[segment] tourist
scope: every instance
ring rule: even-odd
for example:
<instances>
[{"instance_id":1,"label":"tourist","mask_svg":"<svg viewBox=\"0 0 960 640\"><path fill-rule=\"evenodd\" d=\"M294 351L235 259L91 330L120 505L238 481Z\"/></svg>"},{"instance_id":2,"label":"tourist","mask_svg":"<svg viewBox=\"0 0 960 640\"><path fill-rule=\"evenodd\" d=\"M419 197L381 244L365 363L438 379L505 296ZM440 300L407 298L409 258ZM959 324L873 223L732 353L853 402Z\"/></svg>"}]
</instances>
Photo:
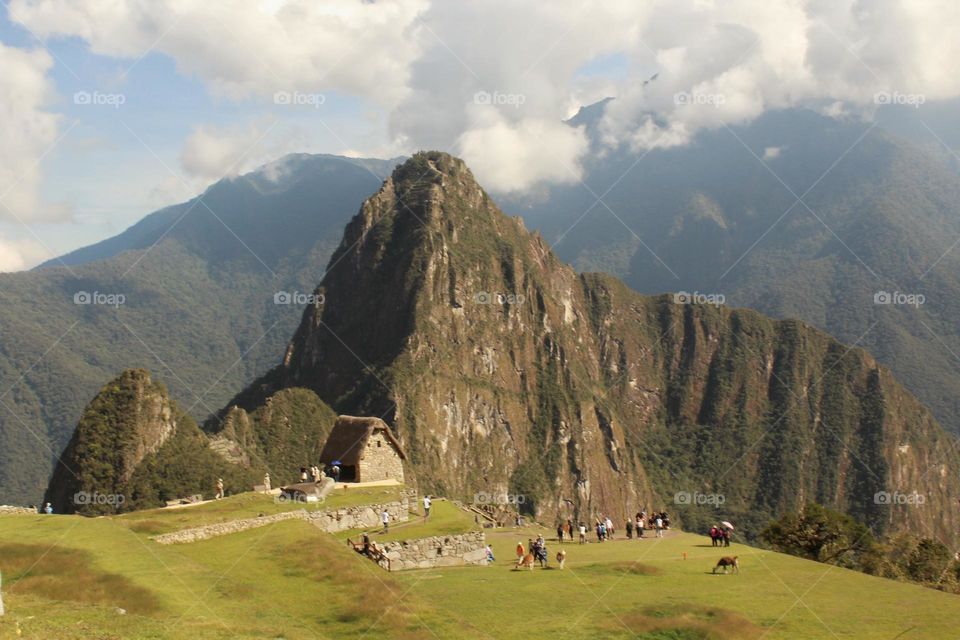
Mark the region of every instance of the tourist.
<instances>
[{"instance_id":1,"label":"tourist","mask_svg":"<svg viewBox=\"0 0 960 640\"><path fill-rule=\"evenodd\" d=\"M558 542L563 545L564 531L564 527L562 523L558 524L556 529L558 537Z\"/></svg>"},{"instance_id":2,"label":"tourist","mask_svg":"<svg viewBox=\"0 0 960 640\"><path fill-rule=\"evenodd\" d=\"M731 531L729 528L725 528L722 532L721 537L722 535L723 545L725 547L730 547Z\"/></svg>"},{"instance_id":3,"label":"tourist","mask_svg":"<svg viewBox=\"0 0 960 640\"><path fill-rule=\"evenodd\" d=\"M542 535L539 535L534 545L534 557L540 562L541 568L546 568L548 562L547 547L544 539Z\"/></svg>"},{"instance_id":4,"label":"tourist","mask_svg":"<svg viewBox=\"0 0 960 640\"><path fill-rule=\"evenodd\" d=\"M49 515L53 513L53 508L51 503L47 502L45 505L44 510L43 510L45 514Z\"/></svg>"},{"instance_id":5,"label":"tourist","mask_svg":"<svg viewBox=\"0 0 960 640\"><path fill-rule=\"evenodd\" d=\"M633 522L629 517L626 521L626 531L627 539L632 539L633 527Z\"/></svg>"},{"instance_id":6,"label":"tourist","mask_svg":"<svg viewBox=\"0 0 960 640\"><path fill-rule=\"evenodd\" d=\"M491 563L495 562L495 559L492 548L488 543L485 548L487 559L488 562Z\"/></svg>"},{"instance_id":7,"label":"tourist","mask_svg":"<svg viewBox=\"0 0 960 640\"><path fill-rule=\"evenodd\" d=\"M655 520L655 531L656 531L655 535L658 539L662 537L662 531L664 523L662 518L658 515Z\"/></svg>"},{"instance_id":8,"label":"tourist","mask_svg":"<svg viewBox=\"0 0 960 640\"><path fill-rule=\"evenodd\" d=\"M381 514L381 519L383 526L384 533L387 533L389 530L389 524L390 516L388 511L385 508Z\"/></svg>"},{"instance_id":9,"label":"tourist","mask_svg":"<svg viewBox=\"0 0 960 640\"><path fill-rule=\"evenodd\" d=\"M430 513L431 503L431 499L429 495L425 495L423 499L424 516L425 521L429 517Z\"/></svg>"},{"instance_id":10,"label":"tourist","mask_svg":"<svg viewBox=\"0 0 960 640\"><path fill-rule=\"evenodd\" d=\"M224 483L222 478L218 478L216 482L216 488L215 499L219 500L224 497Z\"/></svg>"},{"instance_id":11,"label":"tourist","mask_svg":"<svg viewBox=\"0 0 960 640\"><path fill-rule=\"evenodd\" d=\"M572 542L575 529L573 524L572 519L568 519L566 525L566 529L565 529L568 539Z\"/></svg>"},{"instance_id":12,"label":"tourist","mask_svg":"<svg viewBox=\"0 0 960 640\"><path fill-rule=\"evenodd\" d=\"M719 532L717 526L712 526L709 531L709 535L711 539L712 545L714 547L718 546L718 534Z\"/></svg>"},{"instance_id":13,"label":"tourist","mask_svg":"<svg viewBox=\"0 0 960 640\"><path fill-rule=\"evenodd\" d=\"M370 556L370 546L371 546L369 534L365 532L362 535L362 554Z\"/></svg>"},{"instance_id":14,"label":"tourist","mask_svg":"<svg viewBox=\"0 0 960 640\"><path fill-rule=\"evenodd\" d=\"M300 472L300 477L301 483L306 483L308 480L308 475L307 468L305 467L301 467Z\"/></svg>"},{"instance_id":15,"label":"tourist","mask_svg":"<svg viewBox=\"0 0 960 640\"><path fill-rule=\"evenodd\" d=\"M519 561L524 557L525 553L525 549L521 540L516 547L516 555Z\"/></svg>"},{"instance_id":16,"label":"tourist","mask_svg":"<svg viewBox=\"0 0 960 640\"><path fill-rule=\"evenodd\" d=\"M581 522L579 526L579 544L586 544L586 529L585 524Z\"/></svg>"},{"instance_id":17,"label":"tourist","mask_svg":"<svg viewBox=\"0 0 960 640\"><path fill-rule=\"evenodd\" d=\"M331 468L331 474L335 482L339 482L340 478L340 467L335 464Z\"/></svg>"},{"instance_id":18,"label":"tourist","mask_svg":"<svg viewBox=\"0 0 960 640\"><path fill-rule=\"evenodd\" d=\"M609 539L613 539L614 529L614 525L612 521L609 517L605 517L605 538Z\"/></svg>"},{"instance_id":19,"label":"tourist","mask_svg":"<svg viewBox=\"0 0 960 640\"><path fill-rule=\"evenodd\" d=\"M265 492L271 492L271 479L268 471L264 476L263 483Z\"/></svg>"},{"instance_id":20,"label":"tourist","mask_svg":"<svg viewBox=\"0 0 960 640\"><path fill-rule=\"evenodd\" d=\"M595 528L598 543L601 543L603 540L603 524L598 520L596 521Z\"/></svg>"},{"instance_id":21,"label":"tourist","mask_svg":"<svg viewBox=\"0 0 960 640\"><path fill-rule=\"evenodd\" d=\"M637 538L641 540L644 536L645 528L645 524L644 519L641 514L638 513L636 519L636 523L635 527L637 532Z\"/></svg>"}]
</instances>

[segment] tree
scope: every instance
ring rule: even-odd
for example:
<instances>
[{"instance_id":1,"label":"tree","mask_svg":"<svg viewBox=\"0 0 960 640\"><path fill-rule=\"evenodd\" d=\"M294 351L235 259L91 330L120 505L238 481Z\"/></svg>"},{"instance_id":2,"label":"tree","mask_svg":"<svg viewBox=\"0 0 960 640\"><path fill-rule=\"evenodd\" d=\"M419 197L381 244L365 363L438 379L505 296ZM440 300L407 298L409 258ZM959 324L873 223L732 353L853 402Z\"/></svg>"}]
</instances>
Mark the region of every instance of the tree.
<instances>
[{"instance_id":1,"label":"tree","mask_svg":"<svg viewBox=\"0 0 960 640\"><path fill-rule=\"evenodd\" d=\"M952 560L950 551L945 545L935 539L923 538L919 543L910 556L907 565L907 571L910 578L915 581L929 583L939 583L944 576Z\"/></svg>"},{"instance_id":2,"label":"tree","mask_svg":"<svg viewBox=\"0 0 960 640\"><path fill-rule=\"evenodd\" d=\"M866 526L847 515L827 508L815 503L808 503L800 514L787 514L778 520L772 522L761 532L760 537L778 551L817 561L853 568L862 568L868 559L879 553L876 541Z\"/></svg>"}]
</instances>

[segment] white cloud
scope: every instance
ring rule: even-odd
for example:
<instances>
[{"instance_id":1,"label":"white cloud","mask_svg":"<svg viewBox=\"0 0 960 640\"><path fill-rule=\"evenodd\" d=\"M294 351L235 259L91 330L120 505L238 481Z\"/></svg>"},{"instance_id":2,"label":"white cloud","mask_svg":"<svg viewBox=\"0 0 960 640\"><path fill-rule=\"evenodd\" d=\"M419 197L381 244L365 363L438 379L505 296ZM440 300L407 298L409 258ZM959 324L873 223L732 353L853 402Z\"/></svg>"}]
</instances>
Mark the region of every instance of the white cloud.
<instances>
[{"instance_id":1,"label":"white cloud","mask_svg":"<svg viewBox=\"0 0 960 640\"><path fill-rule=\"evenodd\" d=\"M201 126L196 128L186 140L180 155L180 161L183 168L191 178L200 178L206 181L216 180L226 176L235 175L259 162L263 157L263 148L258 148L266 132L256 125L250 125L245 128L221 129Z\"/></svg>"},{"instance_id":2,"label":"white cloud","mask_svg":"<svg viewBox=\"0 0 960 640\"><path fill-rule=\"evenodd\" d=\"M382 0L375 3L361 0L287 1L250 2L246 0L157 0L149 2L114 2L110 0L15 0L10 3L12 19L22 22L41 37L61 35L83 37L95 53L135 60L150 49L174 57L181 72L207 82L216 92L233 97L273 94L278 91L314 91L332 88L385 103L394 102L404 90L409 64L417 52L407 32L417 14L425 7L425 0Z\"/></svg>"},{"instance_id":3,"label":"white cloud","mask_svg":"<svg viewBox=\"0 0 960 640\"><path fill-rule=\"evenodd\" d=\"M50 56L42 50L23 50L0 43L0 107L0 211L0 220L19 220L25 222L62 219L67 211L63 207L44 205L38 194L42 179L40 163L43 156L55 142L58 134L59 116L46 110L55 93L47 74L52 64Z\"/></svg>"},{"instance_id":4,"label":"white cloud","mask_svg":"<svg viewBox=\"0 0 960 640\"><path fill-rule=\"evenodd\" d=\"M269 0L254 5L243 1L155 0L149 3L61 0L11 0L12 14L41 36L78 36L98 53L135 59L150 47L173 58L182 73L202 80L213 92L231 98L254 97L268 101L276 91L353 94L383 109L389 123L381 147L406 152L425 147L463 154L493 190L519 190L540 182L569 180L586 148L580 134L556 125L582 101L613 95L600 130L607 145L629 144L637 148L685 144L700 130L747 122L769 109L804 105L829 113L865 113L874 109L878 91L921 96L928 101L960 96L960 74L953 73L954 61L960 58L960 4L950 0L866 2L859 0L647 0L520 2L513 0L467 0L455 3L436 0ZM188 139L183 165L212 178L236 147L203 129ZM480 110L474 98L478 92L515 98ZM590 65L613 56L627 62L607 76ZM642 81L656 71L658 79L644 87ZM357 148L355 140L344 140L340 147ZM580 76L584 67L592 67L590 78Z\"/></svg>"},{"instance_id":5,"label":"white cloud","mask_svg":"<svg viewBox=\"0 0 960 640\"><path fill-rule=\"evenodd\" d=\"M876 93L918 95L929 101L960 95L960 77L946 70L960 54L960 41L956 37L956 26L960 21L960 5L950 1L870 3L828 0L809 2L731 0L723 3L703 2L677 2L660 4L656 18L638 27L638 36L651 49L640 57L653 59L661 76L651 86L627 88L610 106L604 126L608 142L628 139L636 148L685 144L698 130L746 122L771 108L807 106L838 115L851 107L862 113L874 110Z\"/></svg>"},{"instance_id":6,"label":"white cloud","mask_svg":"<svg viewBox=\"0 0 960 640\"><path fill-rule=\"evenodd\" d=\"M13 272L31 268L52 256L38 243L30 240L5 240L0 237L0 272Z\"/></svg>"},{"instance_id":7,"label":"white cloud","mask_svg":"<svg viewBox=\"0 0 960 640\"><path fill-rule=\"evenodd\" d=\"M473 127L462 135L458 141L460 154L482 184L501 192L521 191L542 182L557 183L575 182L581 178L580 158L588 146L588 142L582 130L573 128L553 120L523 120L513 124L498 118L488 124Z\"/></svg>"},{"instance_id":8,"label":"white cloud","mask_svg":"<svg viewBox=\"0 0 960 640\"><path fill-rule=\"evenodd\" d=\"M762 156L764 160L772 160L776 159L780 157L784 147L780 146L771 146L765 148Z\"/></svg>"}]
</instances>

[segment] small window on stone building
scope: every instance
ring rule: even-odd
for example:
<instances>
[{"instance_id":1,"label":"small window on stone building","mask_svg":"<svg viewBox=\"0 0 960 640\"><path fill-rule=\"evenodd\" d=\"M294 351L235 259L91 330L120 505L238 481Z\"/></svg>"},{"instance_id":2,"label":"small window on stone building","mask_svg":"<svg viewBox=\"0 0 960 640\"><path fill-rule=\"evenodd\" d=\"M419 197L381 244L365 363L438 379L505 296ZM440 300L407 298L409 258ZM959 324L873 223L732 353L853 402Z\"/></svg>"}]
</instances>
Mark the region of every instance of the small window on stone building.
<instances>
[{"instance_id":1,"label":"small window on stone building","mask_svg":"<svg viewBox=\"0 0 960 640\"><path fill-rule=\"evenodd\" d=\"M377 442L377 447L380 448L382 444L382 443L379 439Z\"/></svg>"}]
</instances>

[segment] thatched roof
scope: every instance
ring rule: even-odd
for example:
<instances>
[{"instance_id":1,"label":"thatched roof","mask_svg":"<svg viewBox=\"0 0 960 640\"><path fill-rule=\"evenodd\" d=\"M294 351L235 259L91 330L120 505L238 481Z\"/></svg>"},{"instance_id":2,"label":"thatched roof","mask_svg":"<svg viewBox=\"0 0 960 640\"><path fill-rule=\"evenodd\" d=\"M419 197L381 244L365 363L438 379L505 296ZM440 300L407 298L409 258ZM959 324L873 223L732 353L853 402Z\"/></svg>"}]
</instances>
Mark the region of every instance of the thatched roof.
<instances>
[{"instance_id":1,"label":"thatched roof","mask_svg":"<svg viewBox=\"0 0 960 640\"><path fill-rule=\"evenodd\" d=\"M386 438L391 442L402 459L407 459L399 442L393 434L391 429L383 420L373 417L357 417L341 415L337 420L325 444L320 456L320 461L325 464L338 460L344 465L351 466L358 464L362 453L370 436L377 431L382 431Z\"/></svg>"}]
</instances>

